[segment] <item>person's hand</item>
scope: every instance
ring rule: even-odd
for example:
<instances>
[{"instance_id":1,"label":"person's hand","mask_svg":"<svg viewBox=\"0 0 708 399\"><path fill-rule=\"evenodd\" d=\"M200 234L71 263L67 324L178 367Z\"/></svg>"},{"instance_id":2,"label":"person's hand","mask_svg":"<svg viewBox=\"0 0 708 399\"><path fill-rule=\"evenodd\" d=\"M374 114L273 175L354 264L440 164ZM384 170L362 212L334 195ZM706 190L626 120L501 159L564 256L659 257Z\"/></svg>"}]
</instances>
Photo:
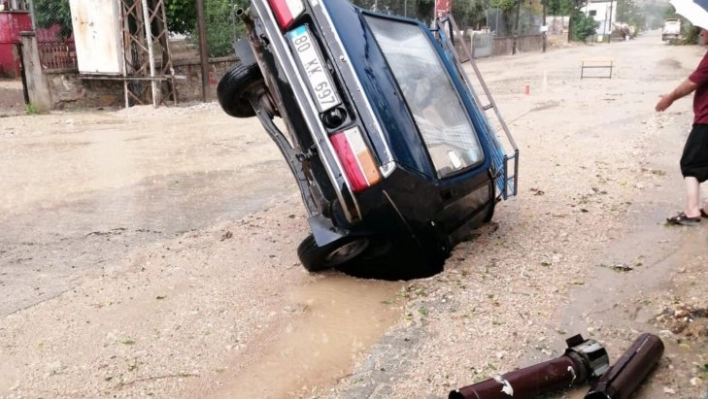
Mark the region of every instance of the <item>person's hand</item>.
<instances>
[{"instance_id":1,"label":"person's hand","mask_svg":"<svg viewBox=\"0 0 708 399\"><path fill-rule=\"evenodd\" d=\"M674 100L673 99L671 95L662 95L660 100L657 104L655 108L656 112L661 112L665 110L671 106Z\"/></svg>"}]
</instances>

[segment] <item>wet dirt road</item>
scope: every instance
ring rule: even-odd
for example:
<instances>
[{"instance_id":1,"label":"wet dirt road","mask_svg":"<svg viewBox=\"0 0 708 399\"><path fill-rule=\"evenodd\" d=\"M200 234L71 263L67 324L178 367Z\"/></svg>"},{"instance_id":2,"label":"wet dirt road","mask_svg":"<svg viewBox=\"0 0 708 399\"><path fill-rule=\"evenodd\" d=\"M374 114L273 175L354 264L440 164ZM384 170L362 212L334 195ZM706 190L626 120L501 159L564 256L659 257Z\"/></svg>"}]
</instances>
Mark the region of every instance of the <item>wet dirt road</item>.
<instances>
[{"instance_id":1,"label":"wet dirt road","mask_svg":"<svg viewBox=\"0 0 708 399\"><path fill-rule=\"evenodd\" d=\"M662 227L663 219L682 205L681 183L675 166L690 120L690 101L677 102L668 114L656 115L651 111L659 93L672 89L698 61L703 50L695 47L664 47L654 35L626 43L575 48L482 61L480 66L522 150L520 197L499 205L493 224L481 229L474 240L458 247L439 276L412 282L363 281L334 273L308 276L297 262L295 247L306 234L305 213L284 161L255 120L239 121L225 117L215 106L154 110L147 108L120 111L0 118L0 293L0 397L219 397L442 398L453 388L560 354L565 337L579 332L606 343L614 361L642 330L660 334L667 345L667 355L638 398L699 398L705 391L706 336L691 336L658 314L685 304L706 308L706 230ZM614 79L578 79L581 58L614 58L616 65ZM555 396L583 397L583 388Z\"/></svg>"}]
</instances>

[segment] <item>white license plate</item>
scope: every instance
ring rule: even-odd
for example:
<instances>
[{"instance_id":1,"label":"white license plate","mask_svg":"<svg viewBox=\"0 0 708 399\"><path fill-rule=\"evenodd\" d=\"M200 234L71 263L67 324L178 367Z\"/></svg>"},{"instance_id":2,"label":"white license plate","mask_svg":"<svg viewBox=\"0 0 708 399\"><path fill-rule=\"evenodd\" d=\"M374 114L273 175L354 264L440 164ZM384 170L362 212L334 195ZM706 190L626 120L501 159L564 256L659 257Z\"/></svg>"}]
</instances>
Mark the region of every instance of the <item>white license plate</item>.
<instances>
[{"instance_id":1,"label":"white license plate","mask_svg":"<svg viewBox=\"0 0 708 399\"><path fill-rule=\"evenodd\" d=\"M293 45L294 51L305 72L311 92L318 105L319 112L324 112L341 104L341 102L331 79L323 61L316 48L316 44L305 26L301 26L288 33L288 37Z\"/></svg>"}]
</instances>

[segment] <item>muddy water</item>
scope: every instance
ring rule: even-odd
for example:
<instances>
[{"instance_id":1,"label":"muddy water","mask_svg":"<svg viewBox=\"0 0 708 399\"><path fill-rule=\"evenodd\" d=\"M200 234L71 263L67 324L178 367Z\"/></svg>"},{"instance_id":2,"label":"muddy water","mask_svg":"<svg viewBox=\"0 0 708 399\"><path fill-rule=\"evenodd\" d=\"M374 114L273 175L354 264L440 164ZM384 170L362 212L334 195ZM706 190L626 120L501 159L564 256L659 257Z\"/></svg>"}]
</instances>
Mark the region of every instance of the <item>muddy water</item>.
<instances>
[{"instance_id":1,"label":"muddy water","mask_svg":"<svg viewBox=\"0 0 708 399\"><path fill-rule=\"evenodd\" d=\"M281 398L307 396L315 389L332 385L336 380L349 374L352 364L356 357L375 343L402 315L401 308L392 303L403 284L398 282L386 282L354 279L346 276L331 275L291 292L288 299L289 306L299 308L303 313L291 321L275 336L264 352L259 354L257 364L253 364L228 384L216 397L223 398Z\"/></svg>"}]
</instances>

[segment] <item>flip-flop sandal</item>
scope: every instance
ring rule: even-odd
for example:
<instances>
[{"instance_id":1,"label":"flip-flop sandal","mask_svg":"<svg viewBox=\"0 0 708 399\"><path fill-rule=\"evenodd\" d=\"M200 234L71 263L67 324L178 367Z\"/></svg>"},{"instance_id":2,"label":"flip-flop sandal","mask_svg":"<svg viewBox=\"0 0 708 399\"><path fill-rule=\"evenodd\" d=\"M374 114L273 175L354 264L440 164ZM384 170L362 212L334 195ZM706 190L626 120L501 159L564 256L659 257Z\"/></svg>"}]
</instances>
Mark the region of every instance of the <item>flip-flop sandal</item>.
<instances>
[{"instance_id":1,"label":"flip-flop sandal","mask_svg":"<svg viewBox=\"0 0 708 399\"><path fill-rule=\"evenodd\" d=\"M704 209L701 209L700 212L702 218L708 218L708 213L705 212Z\"/></svg>"},{"instance_id":2,"label":"flip-flop sandal","mask_svg":"<svg viewBox=\"0 0 708 399\"><path fill-rule=\"evenodd\" d=\"M667 219L667 223L671 224L689 226L694 226L700 224L701 220L701 217L687 217L684 212L681 212L676 215Z\"/></svg>"}]
</instances>

